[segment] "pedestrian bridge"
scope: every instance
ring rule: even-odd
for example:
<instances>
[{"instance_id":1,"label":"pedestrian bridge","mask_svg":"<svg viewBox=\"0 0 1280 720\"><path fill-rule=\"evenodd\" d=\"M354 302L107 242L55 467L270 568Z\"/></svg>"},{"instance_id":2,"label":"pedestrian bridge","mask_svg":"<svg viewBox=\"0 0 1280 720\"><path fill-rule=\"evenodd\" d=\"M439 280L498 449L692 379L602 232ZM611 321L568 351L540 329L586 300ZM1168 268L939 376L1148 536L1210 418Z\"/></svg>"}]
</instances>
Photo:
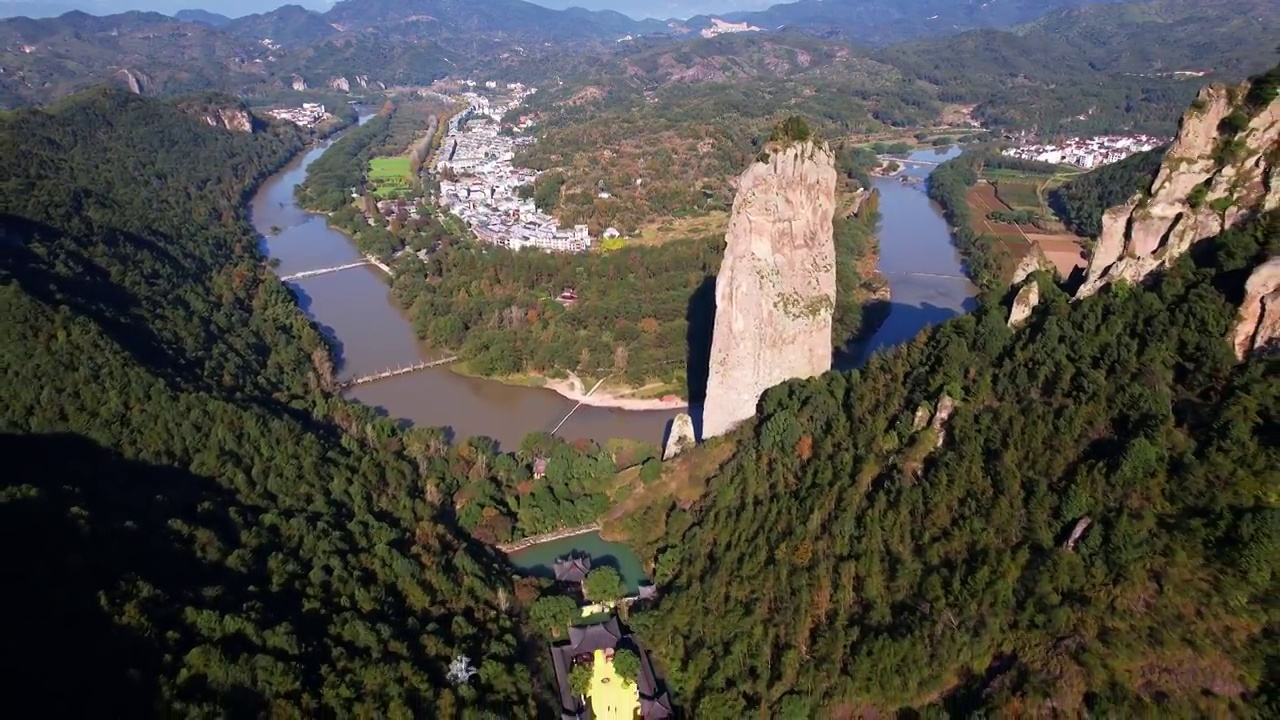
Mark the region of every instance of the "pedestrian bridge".
<instances>
[{"instance_id":1,"label":"pedestrian bridge","mask_svg":"<svg viewBox=\"0 0 1280 720\"><path fill-rule=\"evenodd\" d=\"M397 368L391 369L358 377L339 383L338 388L343 389L348 389L356 386L373 382L438 366L452 363L458 360L458 356L451 356L430 361L425 361Z\"/></svg>"}]
</instances>

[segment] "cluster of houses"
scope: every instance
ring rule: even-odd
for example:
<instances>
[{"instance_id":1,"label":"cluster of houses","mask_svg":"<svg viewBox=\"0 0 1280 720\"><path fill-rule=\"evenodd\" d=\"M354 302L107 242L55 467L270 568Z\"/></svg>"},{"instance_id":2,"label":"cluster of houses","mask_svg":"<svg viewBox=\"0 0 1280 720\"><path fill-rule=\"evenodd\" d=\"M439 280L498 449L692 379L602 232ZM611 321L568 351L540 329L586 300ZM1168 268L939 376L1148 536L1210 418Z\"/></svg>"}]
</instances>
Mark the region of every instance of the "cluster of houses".
<instances>
[{"instance_id":1,"label":"cluster of houses","mask_svg":"<svg viewBox=\"0 0 1280 720\"><path fill-rule=\"evenodd\" d=\"M284 108L270 110L266 113L274 118L289 121L303 127L313 127L329 117L326 110L325 105L317 103L303 103L301 107Z\"/></svg>"},{"instance_id":2,"label":"cluster of houses","mask_svg":"<svg viewBox=\"0 0 1280 720\"><path fill-rule=\"evenodd\" d=\"M590 718L637 717L643 720L664 720L675 715L669 694L658 680L647 652L634 636L622 626L616 614L610 612L591 624L576 624L569 627L567 640L550 645L550 654L556 678L562 720L585 720ZM582 555L571 555L554 561L554 570L556 581L568 586L581 596L581 587L591 569L591 557ZM634 683L626 682L612 671L612 662L616 652L625 648L638 656L639 666ZM570 681L571 672L576 665L592 670L592 690L587 697L575 693ZM639 595L631 600L647 601L656 598L656 587L641 585ZM600 618L594 606L585 609L591 617ZM620 687L609 687L610 683L626 683Z\"/></svg>"},{"instance_id":3,"label":"cluster of houses","mask_svg":"<svg viewBox=\"0 0 1280 720\"><path fill-rule=\"evenodd\" d=\"M590 249L593 239L584 224L562 229L555 218L539 210L532 200L519 198L519 188L533 184L538 174L534 171L513 166L515 148L533 142L533 138L508 136L500 132L500 119L536 90L516 83L506 86L512 94L511 101L496 105L486 97L474 92L463 93L469 102L468 109L451 119L436 166L441 178L438 204L464 221L481 241L517 250L528 248L559 252L582 252Z\"/></svg>"},{"instance_id":4,"label":"cluster of houses","mask_svg":"<svg viewBox=\"0 0 1280 720\"><path fill-rule=\"evenodd\" d=\"M1158 147L1168 142L1168 138L1159 138L1147 135L1137 134L1133 135L1108 135L1085 138L1072 138L1056 144L1031 144L1005 149L1003 154L1008 156L1057 164L1064 164L1089 169L1123 160L1131 155Z\"/></svg>"}]
</instances>

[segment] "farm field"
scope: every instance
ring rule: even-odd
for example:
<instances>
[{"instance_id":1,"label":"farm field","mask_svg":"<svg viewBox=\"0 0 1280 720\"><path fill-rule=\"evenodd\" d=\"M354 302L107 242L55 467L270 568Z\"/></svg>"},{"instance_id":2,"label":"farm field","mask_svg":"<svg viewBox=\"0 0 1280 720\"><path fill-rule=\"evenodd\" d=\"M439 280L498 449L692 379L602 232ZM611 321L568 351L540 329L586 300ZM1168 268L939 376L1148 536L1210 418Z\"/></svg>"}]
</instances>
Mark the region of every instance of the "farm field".
<instances>
[{"instance_id":1,"label":"farm field","mask_svg":"<svg viewBox=\"0 0 1280 720\"><path fill-rule=\"evenodd\" d=\"M998 199L1011 209L1025 209L1040 212L1043 204L1038 188L1039 184L1017 180L1000 179L995 182L995 190Z\"/></svg>"},{"instance_id":2,"label":"farm field","mask_svg":"<svg viewBox=\"0 0 1280 720\"><path fill-rule=\"evenodd\" d=\"M411 190L410 163L408 155L392 157L379 157L370 159L367 177L372 186L374 196L379 199L388 199L403 195Z\"/></svg>"},{"instance_id":3,"label":"farm field","mask_svg":"<svg viewBox=\"0 0 1280 720\"><path fill-rule=\"evenodd\" d=\"M966 195L974 225L973 230L992 237L1005 246L1016 265L1032 245L1037 246L1063 277L1069 276L1076 268L1086 266L1086 257L1081 239L1067 231L1053 232L1029 224L1025 225L995 222L988 219L988 214L997 211L1032 210L1039 212L1042 207L1035 185L1027 181L999 180L994 183L981 179ZM1014 202L1027 202L1027 205L1014 206ZM1001 196L1001 186L1005 186L1005 195ZM1011 273L1013 268L1007 267L1004 272ZM1047 217L1047 207L1043 212Z\"/></svg>"}]
</instances>

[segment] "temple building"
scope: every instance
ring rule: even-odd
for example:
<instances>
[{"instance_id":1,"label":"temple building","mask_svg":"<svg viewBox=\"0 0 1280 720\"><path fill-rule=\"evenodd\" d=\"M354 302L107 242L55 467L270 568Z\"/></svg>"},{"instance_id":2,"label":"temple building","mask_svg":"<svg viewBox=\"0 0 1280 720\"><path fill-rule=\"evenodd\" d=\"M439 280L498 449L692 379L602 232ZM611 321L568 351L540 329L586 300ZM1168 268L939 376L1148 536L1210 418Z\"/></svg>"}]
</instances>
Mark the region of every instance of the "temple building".
<instances>
[{"instance_id":1,"label":"temple building","mask_svg":"<svg viewBox=\"0 0 1280 720\"><path fill-rule=\"evenodd\" d=\"M619 712L645 720L661 720L673 717L673 707L668 693L659 685L647 653L631 634L624 631L616 616L611 615L606 621L582 627L570 627L568 641L550 648L561 704L561 720L581 720L619 716ZM612 672L611 665L615 652L624 648L630 650L639 658L639 669L634 685L634 693L629 692L629 684ZM590 693L591 701L573 692L570 683L570 674L575 664L591 667L593 671L593 689ZM594 702L608 703L608 708L593 709ZM608 699L598 688L609 688Z\"/></svg>"}]
</instances>

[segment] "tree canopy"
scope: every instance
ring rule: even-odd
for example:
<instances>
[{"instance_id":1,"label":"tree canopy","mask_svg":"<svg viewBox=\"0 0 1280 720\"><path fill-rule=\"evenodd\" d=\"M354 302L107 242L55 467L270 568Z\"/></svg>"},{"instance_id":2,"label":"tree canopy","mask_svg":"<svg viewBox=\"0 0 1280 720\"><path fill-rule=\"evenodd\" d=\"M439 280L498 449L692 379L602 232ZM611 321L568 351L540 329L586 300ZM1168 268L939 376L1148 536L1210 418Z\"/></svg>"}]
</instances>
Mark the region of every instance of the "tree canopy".
<instances>
[{"instance_id":1,"label":"tree canopy","mask_svg":"<svg viewBox=\"0 0 1280 720\"><path fill-rule=\"evenodd\" d=\"M272 125L252 135L213 127L173 105L104 89L77 96L47 111L25 110L0 118L0 233L6 238L0 261L0 361L6 380L0 435L11 468L0 484L0 519L15 622L6 640L5 672L10 701L62 715L380 714L449 717L485 711L532 717L542 685L534 678L504 559L451 528L394 423L331 394L332 367L325 337L303 315L290 291L268 272L242 208L248 190L301 149L303 139L291 125ZM463 686L448 680L449 665L459 654L471 658L479 674Z\"/></svg>"}]
</instances>

